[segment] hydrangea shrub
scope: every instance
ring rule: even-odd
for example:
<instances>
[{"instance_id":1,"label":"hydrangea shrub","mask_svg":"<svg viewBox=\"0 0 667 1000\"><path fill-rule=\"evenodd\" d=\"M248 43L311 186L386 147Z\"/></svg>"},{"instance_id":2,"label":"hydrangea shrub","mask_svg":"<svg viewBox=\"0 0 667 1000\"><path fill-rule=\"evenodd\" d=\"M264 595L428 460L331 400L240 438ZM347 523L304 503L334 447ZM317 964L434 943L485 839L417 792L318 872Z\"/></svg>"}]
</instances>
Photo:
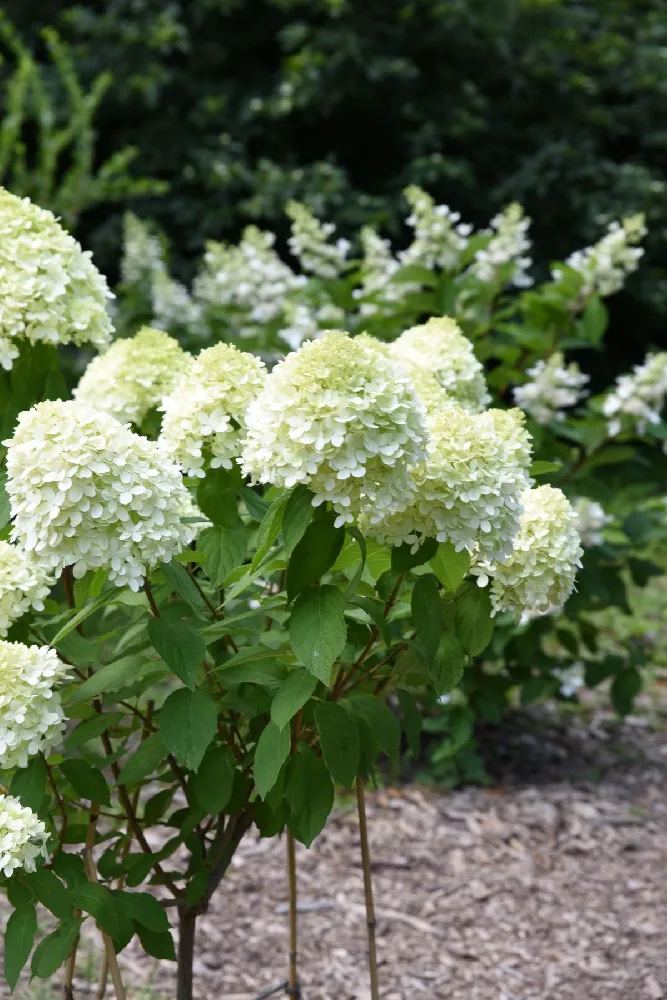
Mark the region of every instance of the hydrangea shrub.
<instances>
[{"instance_id":1,"label":"hydrangea shrub","mask_svg":"<svg viewBox=\"0 0 667 1000\"><path fill-rule=\"evenodd\" d=\"M615 468L603 403L587 397L585 414L541 425L513 406L511 389L536 360L524 340L535 332L521 312L544 306L534 289L504 300L505 286L525 288L527 220L514 205L478 235L413 189L414 239L430 256L397 259L398 299L380 287L365 331L348 246L331 242L332 229L292 205L293 246L310 278L295 284L294 308L341 313L348 329L323 329L282 358L283 310L262 322L235 303L211 312L198 300L196 330L183 318L173 327L195 359L158 330L115 342L83 377L105 389L54 399L37 363L38 385L8 408L5 422L6 482L1 499L3 543L18 550L41 582L6 577L8 629L0 647L0 882L14 908L6 929L5 976L13 989L25 964L41 979L64 967L62 990L69 994L82 921L97 923L117 998L122 998L122 951L134 937L157 959L177 959L177 1000L192 1000L195 928L245 834L282 835L310 844L328 821L336 786L362 788L381 762L419 744L422 715L445 698L459 715L459 736L488 692L489 667L502 663L501 690L541 678L541 637L556 638L572 659L580 641L590 648L590 663L605 668L585 613L598 592L594 581L572 596L580 563L579 516L565 492L585 498L591 470ZM626 567L622 539L615 550L596 545L600 578L610 587ZM576 287L563 309L571 324L601 323ZM226 335L235 323L239 344L202 345L222 316ZM37 903L52 911L56 928L38 932ZM55 309L69 288L61 283L51 289ZM33 344L15 362L30 372ZM449 273L454 245L460 271Z\"/></svg>"},{"instance_id":2,"label":"hydrangea shrub","mask_svg":"<svg viewBox=\"0 0 667 1000\"><path fill-rule=\"evenodd\" d=\"M646 229L642 215L632 214L608 223L598 242L554 263L548 278L535 285L530 266L530 221L516 204L498 213L486 229L476 231L459 214L414 185L406 189L408 245L401 249L371 226L362 227L356 240L337 248L333 227L289 208L295 229L289 258L273 257L281 265L281 280L272 287L252 265L245 270L244 287L258 287L274 304L270 318L260 318L248 303L216 309L213 300L201 301L195 280L191 303L202 310L196 332L182 323L174 326L188 342L223 338L259 352L269 364L330 326L345 328L403 364L429 421L441 419L446 447L446 421L438 417L447 398L469 410L522 408L532 443L533 476L562 490L576 506L585 549L577 594L567 603L565 617L551 616L518 626L497 614L498 641L468 670L439 723L448 735L437 752L442 775L457 777L453 760L460 747L469 747L475 718L498 720L508 702L555 696L573 698L573 686L560 680L575 674L589 687L607 681L616 710L627 713L641 686L642 666L652 659L652 640L631 624L632 593L664 570L667 484L665 401L667 390L666 353L655 349L629 373L620 373L614 385L602 386L594 377L596 352L603 350L608 317L604 299L620 290L640 266ZM624 638L610 638L598 612L611 604L625 621ZM401 527L402 512L395 510L390 521L374 511L393 537L408 537L411 524ZM230 275L219 270L219 294L236 287ZM326 276L311 267L314 258L328 263ZM274 234L264 233L264 245L274 247ZM424 477L423 463L410 476ZM416 502L424 509L428 502L423 493ZM125 308L121 300L119 318L122 324Z\"/></svg>"}]
</instances>

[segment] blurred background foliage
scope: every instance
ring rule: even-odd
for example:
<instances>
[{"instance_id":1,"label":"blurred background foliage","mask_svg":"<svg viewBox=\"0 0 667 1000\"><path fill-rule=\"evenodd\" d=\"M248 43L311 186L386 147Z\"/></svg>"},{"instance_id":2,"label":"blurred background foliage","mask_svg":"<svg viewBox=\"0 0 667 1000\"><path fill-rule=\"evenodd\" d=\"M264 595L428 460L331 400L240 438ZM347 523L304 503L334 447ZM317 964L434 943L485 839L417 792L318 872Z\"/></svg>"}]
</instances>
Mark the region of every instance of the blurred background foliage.
<instances>
[{"instance_id":1,"label":"blurred background foliage","mask_svg":"<svg viewBox=\"0 0 667 1000\"><path fill-rule=\"evenodd\" d=\"M53 0L8 0L3 8L25 46L24 55L4 38L1 97L5 122L12 113L12 82L28 58L38 69L49 120L71 132L70 142L39 194L39 200L63 214L114 281L117 276L123 208L154 218L171 238L174 273L188 279L206 238L237 240L243 226L252 221L286 236L283 206L290 197L302 198L321 216L335 220L343 234L371 221L400 241L405 208L400 192L409 183L419 184L475 225L483 224L504 202L520 200L533 220L534 256L543 274L550 260L594 241L610 218L645 211L649 228L648 255L640 273L614 302L608 353L599 364L621 371L660 341L667 305L667 0L329 0L110 0L104 5L66 4ZM14 131L28 157L40 162L44 115L37 107ZM89 155L89 171L66 179L78 157Z\"/></svg>"}]
</instances>

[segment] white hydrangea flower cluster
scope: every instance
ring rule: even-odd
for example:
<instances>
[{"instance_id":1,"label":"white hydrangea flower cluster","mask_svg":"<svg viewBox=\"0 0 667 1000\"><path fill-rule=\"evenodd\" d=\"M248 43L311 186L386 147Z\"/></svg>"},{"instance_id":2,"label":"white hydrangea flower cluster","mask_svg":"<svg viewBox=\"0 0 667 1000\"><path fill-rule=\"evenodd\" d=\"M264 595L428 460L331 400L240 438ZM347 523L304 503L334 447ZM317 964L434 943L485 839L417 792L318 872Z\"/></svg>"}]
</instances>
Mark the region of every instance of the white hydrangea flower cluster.
<instances>
[{"instance_id":1,"label":"white hydrangea flower cluster","mask_svg":"<svg viewBox=\"0 0 667 1000\"><path fill-rule=\"evenodd\" d=\"M250 403L259 395L266 377L266 365L254 355L241 351L232 345L221 343L201 352L173 391L164 401L162 407L164 413L161 438L166 450L180 465L186 475L201 477L205 476L205 466L231 468L241 453L241 438L245 428L245 413Z\"/></svg>"},{"instance_id":2,"label":"white hydrangea flower cluster","mask_svg":"<svg viewBox=\"0 0 667 1000\"><path fill-rule=\"evenodd\" d=\"M334 328L345 320L345 311L331 303L326 303L318 307L313 307L301 302L295 302L285 301L283 320L287 325L278 330L277 336L282 340L293 350L297 350L306 340L318 338L325 330Z\"/></svg>"},{"instance_id":3,"label":"white hydrangea flower cluster","mask_svg":"<svg viewBox=\"0 0 667 1000\"><path fill-rule=\"evenodd\" d=\"M603 401L603 413L609 419L608 430L611 437L616 436L623 430L637 430L641 435L645 432L647 424L659 424L667 393L667 352L649 354L643 364L634 366L633 372L619 377L612 392Z\"/></svg>"},{"instance_id":4,"label":"white hydrangea flower cluster","mask_svg":"<svg viewBox=\"0 0 667 1000\"><path fill-rule=\"evenodd\" d=\"M13 438L7 441L7 488L13 520L11 538L56 574L71 565L75 577L80 578L90 569L106 568L117 586L129 585L135 591L141 587L146 568L168 561L195 537L193 526L182 521L197 514L177 467L160 444L141 437L111 416L77 402L57 400L40 403L20 415Z\"/></svg>"},{"instance_id":5,"label":"white hydrangea flower cluster","mask_svg":"<svg viewBox=\"0 0 667 1000\"><path fill-rule=\"evenodd\" d=\"M520 288L528 287L534 283L528 271L532 264L532 259L526 255L532 245L527 235L531 220L523 215L523 210L520 204L513 202L491 220L491 238L485 248L477 251L469 270L479 281L492 282L497 280L499 271L509 263L513 262L513 269L509 278L509 282Z\"/></svg>"},{"instance_id":6,"label":"white hydrangea flower cluster","mask_svg":"<svg viewBox=\"0 0 667 1000\"><path fill-rule=\"evenodd\" d=\"M121 421L140 425L149 411L158 407L164 398L174 387L191 362L191 356L182 350L177 341L162 331L144 326L134 337L116 340L107 351L90 362L73 394L77 402L110 414Z\"/></svg>"},{"instance_id":7,"label":"white hydrangea flower cluster","mask_svg":"<svg viewBox=\"0 0 667 1000\"><path fill-rule=\"evenodd\" d=\"M501 611L509 611L522 623L539 616L555 613L560 610L574 589L576 571L581 565L582 550L578 530L578 516L560 489L546 485L526 491L521 498L523 509L519 528L510 555L501 561L484 562L475 569L479 586L488 586L490 577L490 595L494 614Z\"/></svg>"},{"instance_id":8,"label":"white hydrangea flower cluster","mask_svg":"<svg viewBox=\"0 0 667 1000\"><path fill-rule=\"evenodd\" d=\"M440 542L451 541L457 549L481 554L483 558L500 559L510 554L522 511L521 496L530 484L527 467L530 457L530 439L524 427L522 415L514 411L489 411L473 414L453 402L428 419L429 438L425 461L414 466L411 471L413 503L383 518L370 508L365 511L364 528L382 543L418 545L424 538L435 537Z\"/></svg>"},{"instance_id":9,"label":"white hydrangea flower cluster","mask_svg":"<svg viewBox=\"0 0 667 1000\"><path fill-rule=\"evenodd\" d=\"M559 682L559 690L562 696L568 698L575 696L578 690L585 686L585 669L582 661L578 661L567 667L554 670L554 675Z\"/></svg>"},{"instance_id":10,"label":"white hydrangea flower cluster","mask_svg":"<svg viewBox=\"0 0 667 1000\"><path fill-rule=\"evenodd\" d=\"M186 287L180 282L172 278L164 271L155 271L152 277L151 291L152 311L152 321L158 328L169 330L178 327L186 328L191 332L201 333L202 308L200 304L193 301Z\"/></svg>"},{"instance_id":11,"label":"white hydrangea flower cluster","mask_svg":"<svg viewBox=\"0 0 667 1000\"><path fill-rule=\"evenodd\" d=\"M275 235L269 232L264 232L252 225L245 229L240 242L237 246L211 241L207 245L202 269L195 279L193 287L194 300L206 309L225 309L232 307L249 313L249 319L255 323L268 323L280 316L286 296L307 283L307 278L295 274L289 266L282 261L274 249Z\"/></svg>"},{"instance_id":12,"label":"white hydrangea flower cluster","mask_svg":"<svg viewBox=\"0 0 667 1000\"><path fill-rule=\"evenodd\" d=\"M607 525L613 521L613 517L605 512L601 504L583 497L579 497L574 500L572 504L578 519L578 528L582 546L588 548L602 545L602 532Z\"/></svg>"},{"instance_id":13,"label":"white hydrangea flower cluster","mask_svg":"<svg viewBox=\"0 0 667 1000\"><path fill-rule=\"evenodd\" d=\"M339 331L328 331L318 340L308 343L278 364L267 378L263 392L250 406L245 416L248 430L243 453L243 470L255 480L289 488L299 483L307 484L315 495L315 503L331 502L338 515L338 523L351 522L364 502L378 510L389 511L410 499L408 467L421 457L426 437L423 412L408 378L399 366L364 342Z\"/></svg>"},{"instance_id":14,"label":"white hydrangea flower cluster","mask_svg":"<svg viewBox=\"0 0 667 1000\"><path fill-rule=\"evenodd\" d=\"M145 280L150 280L155 272L166 273L166 266L164 249L158 237L154 234L146 223L130 212L126 212L123 221L123 245L121 261L121 277L123 282L130 285L138 284Z\"/></svg>"},{"instance_id":15,"label":"white hydrangea flower cluster","mask_svg":"<svg viewBox=\"0 0 667 1000\"><path fill-rule=\"evenodd\" d=\"M620 221L613 221L608 227L607 233L594 245L575 252L566 259L565 263L583 277L581 292L583 298L595 293L603 297L611 295L620 290L623 286L627 277L637 269L644 252L643 248L637 245L647 233L643 214L637 214ZM555 280L560 280L563 268L555 267L552 273Z\"/></svg>"},{"instance_id":16,"label":"white hydrangea flower cluster","mask_svg":"<svg viewBox=\"0 0 667 1000\"><path fill-rule=\"evenodd\" d=\"M575 406L586 394L582 389L589 382L589 376L581 372L577 363L573 362L565 366L563 354L555 351L546 361L542 359L527 371L530 381L513 389L514 402L523 409L539 424L546 424L553 420L562 420L565 416L565 408Z\"/></svg>"},{"instance_id":17,"label":"white hydrangea flower cluster","mask_svg":"<svg viewBox=\"0 0 667 1000\"><path fill-rule=\"evenodd\" d=\"M59 743L64 727L64 717L59 694L53 690L55 685L67 675L67 667L59 659L55 651L47 646L30 646L0 640L0 768L6 769L27 767L29 757L41 752L48 756L52 748Z\"/></svg>"},{"instance_id":18,"label":"white hydrangea flower cluster","mask_svg":"<svg viewBox=\"0 0 667 1000\"><path fill-rule=\"evenodd\" d=\"M44 610L44 601L54 581L54 577L48 573L45 567L26 552L4 540L0 540L0 636L5 637L11 624L23 615L32 607L36 610Z\"/></svg>"},{"instance_id":19,"label":"white hydrangea flower cluster","mask_svg":"<svg viewBox=\"0 0 667 1000\"><path fill-rule=\"evenodd\" d=\"M408 248L399 254L399 259L402 266L418 264L427 268L438 267L446 271L452 271L458 267L462 254L467 246L472 227L460 221L460 215L445 205L436 205L433 198L421 188L412 184L403 191L411 209L411 213L405 222L414 229L414 239Z\"/></svg>"},{"instance_id":20,"label":"white hydrangea flower cluster","mask_svg":"<svg viewBox=\"0 0 667 1000\"><path fill-rule=\"evenodd\" d=\"M285 209L292 222L291 233L288 243L291 252L299 262L303 270L322 278L333 279L338 278L345 268L347 255L351 245L348 240L339 237L334 244L329 241L336 228L333 223L321 223L304 204L294 201L289 201Z\"/></svg>"},{"instance_id":21,"label":"white hydrangea flower cluster","mask_svg":"<svg viewBox=\"0 0 667 1000\"><path fill-rule=\"evenodd\" d=\"M48 834L44 824L30 808L22 806L19 800L13 796L0 793L0 872L9 879L17 869L22 868L29 872L35 871L37 858L47 857L47 848Z\"/></svg>"},{"instance_id":22,"label":"white hydrangea flower cluster","mask_svg":"<svg viewBox=\"0 0 667 1000\"><path fill-rule=\"evenodd\" d=\"M482 365L475 356L472 344L463 334L455 320L448 317L431 318L428 322L405 331L391 346L391 354L410 372L415 369L423 370L433 375L449 397L472 412L482 411L491 399L487 391Z\"/></svg>"},{"instance_id":23,"label":"white hydrangea flower cluster","mask_svg":"<svg viewBox=\"0 0 667 1000\"><path fill-rule=\"evenodd\" d=\"M401 265L392 252L390 240L381 238L372 226L363 226L360 232L360 238L363 254L361 270L361 286L353 291L353 298L360 300L359 314L363 317L375 315L381 307L399 303L411 292L419 290L420 286L412 282L392 282L392 278Z\"/></svg>"},{"instance_id":24,"label":"white hydrangea flower cluster","mask_svg":"<svg viewBox=\"0 0 667 1000\"><path fill-rule=\"evenodd\" d=\"M25 339L29 342L91 344L99 349L105 347L111 337L112 325L107 310L107 300L113 297L104 278L93 265L90 252L83 251L79 243L62 228L52 213L31 203L28 198L21 199L0 188L0 285L2 289L2 307L0 311L0 364L9 371L18 355L18 342Z\"/></svg>"}]
</instances>

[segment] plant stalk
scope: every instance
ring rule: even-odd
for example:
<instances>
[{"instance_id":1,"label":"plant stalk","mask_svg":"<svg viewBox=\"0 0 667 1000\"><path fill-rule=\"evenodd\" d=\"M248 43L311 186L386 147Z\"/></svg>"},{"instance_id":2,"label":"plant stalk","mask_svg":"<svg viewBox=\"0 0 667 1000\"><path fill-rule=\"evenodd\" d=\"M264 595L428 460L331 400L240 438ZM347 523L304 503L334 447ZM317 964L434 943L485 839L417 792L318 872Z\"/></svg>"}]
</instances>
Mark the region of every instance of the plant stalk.
<instances>
[{"instance_id":1,"label":"plant stalk","mask_svg":"<svg viewBox=\"0 0 667 1000\"><path fill-rule=\"evenodd\" d=\"M176 1000L193 1000L193 969L197 914L195 910L184 907L179 910L179 931L178 954L177 983Z\"/></svg>"},{"instance_id":2,"label":"plant stalk","mask_svg":"<svg viewBox=\"0 0 667 1000\"><path fill-rule=\"evenodd\" d=\"M379 1000L380 996L379 990L376 941L376 924L372 885L371 868L365 800L365 792L363 779L357 775L356 782L356 790L358 810L363 874L368 938L368 952L371 1000Z\"/></svg>"},{"instance_id":3,"label":"plant stalk","mask_svg":"<svg viewBox=\"0 0 667 1000\"><path fill-rule=\"evenodd\" d=\"M112 937L98 925L104 943L106 963L112 982L117 1000L127 1000L127 997L121 975L113 942ZM84 850L84 860L89 881L93 883L98 883L97 873L93 859L91 848L86 847Z\"/></svg>"},{"instance_id":4,"label":"plant stalk","mask_svg":"<svg viewBox=\"0 0 667 1000\"><path fill-rule=\"evenodd\" d=\"M287 848L289 895L289 967L288 984L286 990L287 994L296 1000L300 1000L301 994L298 978L297 961L297 886L295 841L293 835L288 830L287 837Z\"/></svg>"}]
</instances>

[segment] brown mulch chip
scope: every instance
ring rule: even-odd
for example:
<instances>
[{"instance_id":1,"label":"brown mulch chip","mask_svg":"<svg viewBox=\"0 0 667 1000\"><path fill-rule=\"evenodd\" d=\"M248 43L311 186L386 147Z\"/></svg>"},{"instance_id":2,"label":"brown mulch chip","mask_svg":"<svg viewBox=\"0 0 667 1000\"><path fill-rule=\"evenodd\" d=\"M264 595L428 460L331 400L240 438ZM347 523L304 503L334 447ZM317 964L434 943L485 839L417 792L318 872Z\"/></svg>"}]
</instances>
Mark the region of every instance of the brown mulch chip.
<instances>
[{"instance_id":1,"label":"brown mulch chip","mask_svg":"<svg viewBox=\"0 0 667 1000\"><path fill-rule=\"evenodd\" d=\"M489 765L497 786L443 793L415 785L369 793L368 802L382 1000L648 1000L667 999L667 737L636 720L612 727L606 719L574 719L565 726L546 711L522 715L499 735L492 735ZM247 837L208 913L199 920L194 993L198 1000L250 1000L285 979L287 959L285 842ZM299 895L299 966L304 1000L368 1000L365 917L357 817L352 808L342 807L310 850L297 848ZM133 943L120 957L132 1000L174 998L173 966L145 958ZM94 995L94 983L77 979L77 998Z\"/></svg>"}]
</instances>

